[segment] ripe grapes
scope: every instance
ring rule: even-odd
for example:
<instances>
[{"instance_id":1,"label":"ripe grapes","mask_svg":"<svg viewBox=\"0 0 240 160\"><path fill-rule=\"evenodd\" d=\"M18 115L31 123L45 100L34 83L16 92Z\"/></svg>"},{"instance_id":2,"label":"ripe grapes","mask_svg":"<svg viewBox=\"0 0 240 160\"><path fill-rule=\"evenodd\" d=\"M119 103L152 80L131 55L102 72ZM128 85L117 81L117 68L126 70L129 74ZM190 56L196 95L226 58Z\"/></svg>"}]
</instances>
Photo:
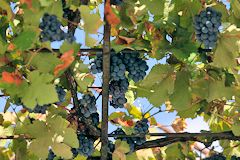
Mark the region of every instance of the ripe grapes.
<instances>
[{"instance_id":1,"label":"ripe grapes","mask_svg":"<svg viewBox=\"0 0 240 160\"><path fill-rule=\"evenodd\" d=\"M87 156L91 156L94 150L94 141L90 138L89 138L84 135L80 134L78 136L80 147L77 149L78 153L83 155L87 157Z\"/></svg>"},{"instance_id":2,"label":"ripe grapes","mask_svg":"<svg viewBox=\"0 0 240 160\"><path fill-rule=\"evenodd\" d=\"M224 156L220 154L216 154L212 156L204 159L205 160L226 160L226 156L225 158Z\"/></svg>"},{"instance_id":3,"label":"ripe grapes","mask_svg":"<svg viewBox=\"0 0 240 160\"><path fill-rule=\"evenodd\" d=\"M54 160L54 159L56 156L52 150L53 149L49 149L48 157L47 160Z\"/></svg>"},{"instance_id":4,"label":"ripe grapes","mask_svg":"<svg viewBox=\"0 0 240 160\"><path fill-rule=\"evenodd\" d=\"M80 105L78 109L79 113L80 111L82 115L83 114L86 118L90 117L90 116L92 113L96 113L97 111L96 105L96 101L95 97L89 94L85 94L81 100L80 98Z\"/></svg>"},{"instance_id":5,"label":"ripe grapes","mask_svg":"<svg viewBox=\"0 0 240 160\"><path fill-rule=\"evenodd\" d=\"M59 102L55 103L59 105L60 104L64 102L65 100L66 92L63 90L65 89L59 86L57 86L56 89L58 96Z\"/></svg>"},{"instance_id":6,"label":"ripe grapes","mask_svg":"<svg viewBox=\"0 0 240 160\"><path fill-rule=\"evenodd\" d=\"M115 80L116 81L120 80L125 79L125 75L126 69L125 63L124 65L123 62L121 55L119 54L112 53L111 56L111 65L110 70L111 80Z\"/></svg>"},{"instance_id":7,"label":"ripe grapes","mask_svg":"<svg viewBox=\"0 0 240 160\"><path fill-rule=\"evenodd\" d=\"M99 114L97 113L92 113L90 116L92 120L92 122L94 126L98 126L99 124Z\"/></svg>"},{"instance_id":8,"label":"ripe grapes","mask_svg":"<svg viewBox=\"0 0 240 160\"><path fill-rule=\"evenodd\" d=\"M231 160L240 160L240 157L234 156L233 157L232 155Z\"/></svg>"},{"instance_id":9,"label":"ripe grapes","mask_svg":"<svg viewBox=\"0 0 240 160\"><path fill-rule=\"evenodd\" d=\"M128 89L129 83L127 79L125 77L125 79L117 81L111 81L109 87L109 92L111 96L112 94L112 99L110 103L114 108L123 108L125 103L127 102L127 99L125 98L125 94Z\"/></svg>"},{"instance_id":10,"label":"ripe grapes","mask_svg":"<svg viewBox=\"0 0 240 160\"><path fill-rule=\"evenodd\" d=\"M91 62L90 69L93 74L101 73L102 71L103 60L102 53L98 53L100 52L96 53L96 58Z\"/></svg>"},{"instance_id":11,"label":"ripe grapes","mask_svg":"<svg viewBox=\"0 0 240 160\"><path fill-rule=\"evenodd\" d=\"M200 14L195 16L194 19L194 24L196 35L197 40L204 44L205 49L212 49L215 47L217 40L217 36L219 32L219 28L221 25L221 20L222 14L212 8L209 7L205 10L200 12Z\"/></svg>"},{"instance_id":12,"label":"ripe grapes","mask_svg":"<svg viewBox=\"0 0 240 160\"><path fill-rule=\"evenodd\" d=\"M128 78L132 79L133 81L137 82L141 80L146 76L146 72L149 68L147 64L143 59L139 58L140 54L137 52L131 52L123 51L119 53L111 52L110 71L110 85L109 87L110 91L110 95L112 95L112 99L110 103L114 108L123 108L125 103L127 102L127 99L125 98L125 94L128 89L129 84L128 80L126 76L126 71L128 71ZM91 63L90 69L93 74L101 73L102 71L103 62L103 58L101 53L97 53L95 58Z\"/></svg>"},{"instance_id":13,"label":"ripe grapes","mask_svg":"<svg viewBox=\"0 0 240 160\"><path fill-rule=\"evenodd\" d=\"M42 30L40 35L40 39L42 42L49 41L53 42L54 41L60 41L66 38L66 33L60 28L61 26L61 22L56 18L58 17L54 15L50 15L46 13L45 13L39 26L40 29Z\"/></svg>"},{"instance_id":14,"label":"ripe grapes","mask_svg":"<svg viewBox=\"0 0 240 160\"><path fill-rule=\"evenodd\" d=\"M128 77L134 81L135 82L139 82L137 81L143 80L146 75L146 72L148 69L149 68L147 64L143 59L139 58L139 55L141 55L137 52L133 52L129 53L124 51L123 53L122 51L122 57L124 65L125 63L126 69L129 72Z\"/></svg>"}]
</instances>

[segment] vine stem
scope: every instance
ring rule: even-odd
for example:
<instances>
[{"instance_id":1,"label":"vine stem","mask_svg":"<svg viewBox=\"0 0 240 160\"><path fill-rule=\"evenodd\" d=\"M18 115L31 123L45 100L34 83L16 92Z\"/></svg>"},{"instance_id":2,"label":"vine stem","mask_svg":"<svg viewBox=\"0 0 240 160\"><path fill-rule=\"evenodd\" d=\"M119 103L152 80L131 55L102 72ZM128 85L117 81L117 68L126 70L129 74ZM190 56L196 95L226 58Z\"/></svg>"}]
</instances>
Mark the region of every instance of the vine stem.
<instances>
[{"instance_id":1,"label":"vine stem","mask_svg":"<svg viewBox=\"0 0 240 160\"><path fill-rule=\"evenodd\" d=\"M102 142L101 149L101 160L107 160L108 154L108 110L109 94L109 90L110 72L110 50L111 52L110 45L110 35L111 27L106 18L106 16L104 16L104 21L105 23L104 28L103 47L103 77L102 96L102 114L101 133L101 144ZM110 0L105 0L104 7L104 12L106 9L107 3L110 3Z\"/></svg>"}]
</instances>

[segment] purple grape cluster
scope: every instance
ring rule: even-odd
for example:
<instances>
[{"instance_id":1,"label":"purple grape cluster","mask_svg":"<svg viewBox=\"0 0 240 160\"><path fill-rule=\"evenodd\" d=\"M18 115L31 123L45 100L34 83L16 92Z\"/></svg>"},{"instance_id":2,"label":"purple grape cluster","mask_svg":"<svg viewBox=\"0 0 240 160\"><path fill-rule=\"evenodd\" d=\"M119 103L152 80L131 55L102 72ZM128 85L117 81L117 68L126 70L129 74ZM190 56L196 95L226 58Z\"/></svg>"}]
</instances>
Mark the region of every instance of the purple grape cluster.
<instances>
[{"instance_id":1,"label":"purple grape cluster","mask_svg":"<svg viewBox=\"0 0 240 160\"><path fill-rule=\"evenodd\" d=\"M123 108L125 103L127 102L127 99L125 98L125 94L128 89L129 83L127 79L125 77L125 79L117 81L111 81L109 87L109 92L111 96L112 94L112 99L110 103L114 108Z\"/></svg>"},{"instance_id":2,"label":"purple grape cluster","mask_svg":"<svg viewBox=\"0 0 240 160\"><path fill-rule=\"evenodd\" d=\"M148 125L148 121L147 119L143 119L140 121L136 122L135 126L134 127L134 133L137 134L142 134L140 135L144 134L144 135L148 133L149 126ZM136 144L139 145L144 144L142 143L146 142L146 138L144 137L135 137L133 138Z\"/></svg>"},{"instance_id":3,"label":"purple grape cluster","mask_svg":"<svg viewBox=\"0 0 240 160\"><path fill-rule=\"evenodd\" d=\"M56 89L58 96L59 102L55 103L58 105L59 105L65 101L66 92L65 92L63 87L59 86L57 86Z\"/></svg>"},{"instance_id":4,"label":"purple grape cluster","mask_svg":"<svg viewBox=\"0 0 240 160\"><path fill-rule=\"evenodd\" d=\"M48 15L50 14L45 13L39 26L40 29L42 30L40 35L40 39L42 42L49 41L53 42L54 41L60 41L65 39L66 35L66 33L60 28L61 26L61 22L58 20L56 15Z\"/></svg>"},{"instance_id":5,"label":"purple grape cluster","mask_svg":"<svg viewBox=\"0 0 240 160\"><path fill-rule=\"evenodd\" d=\"M103 64L101 63L103 63L103 59L102 54L101 52L97 52L96 54L96 58L92 61L90 65L90 69L93 74L101 73L102 71Z\"/></svg>"},{"instance_id":6,"label":"purple grape cluster","mask_svg":"<svg viewBox=\"0 0 240 160\"><path fill-rule=\"evenodd\" d=\"M146 76L146 72L149 68L147 64L143 59L139 58L140 54L138 52L130 51L125 50L117 54L114 52L111 53L110 72L110 95L112 95L112 99L110 103L114 108L123 108L125 103L127 102L127 99L125 98L125 94L128 89L129 84L128 80L126 76L126 72L128 71L128 78L132 79L133 81L137 82L141 80ZM93 74L101 73L102 72L103 60L102 55L101 53L97 53L96 58L91 62L90 69Z\"/></svg>"},{"instance_id":7,"label":"purple grape cluster","mask_svg":"<svg viewBox=\"0 0 240 160\"><path fill-rule=\"evenodd\" d=\"M78 153L87 157L92 155L92 154L94 150L94 140L90 138L85 136L86 135L79 134L78 137L79 142L80 146L77 150Z\"/></svg>"},{"instance_id":8,"label":"purple grape cluster","mask_svg":"<svg viewBox=\"0 0 240 160\"><path fill-rule=\"evenodd\" d=\"M140 56L139 52L132 52L130 53L123 51L121 55L122 55L123 63L125 64L126 68L127 71L129 72L128 77L134 81L135 82L139 82L137 81L143 80L146 75L146 72L149 68L145 60L144 60L138 57Z\"/></svg>"},{"instance_id":9,"label":"purple grape cluster","mask_svg":"<svg viewBox=\"0 0 240 160\"><path fill-rule=\"evenodd\" d=\"M219 28L221 25L221 20L222 14L212 8L209 7L202 11L201 10L200 14L195 16L194 19L194 26L196 34L196 37L198 41L204 44L205 49L212 49L215 47L217 40L217 36L219 32Z\"/></svg>"},{"instance_id":10,"label":"purple grape cluster","mask_svg":"<svg viewBox=\"0 0 240 160\"><path fill-rule=\"evenodd\" d=\"M96 103L96 98L93 96L89 94L85 94L85 96L84 94L81 100L80 98L80 105L78 109L81 114L82 114L87 118L91 116L91 114L95 113L97 112Z\"/></svg>"}]
</instances>

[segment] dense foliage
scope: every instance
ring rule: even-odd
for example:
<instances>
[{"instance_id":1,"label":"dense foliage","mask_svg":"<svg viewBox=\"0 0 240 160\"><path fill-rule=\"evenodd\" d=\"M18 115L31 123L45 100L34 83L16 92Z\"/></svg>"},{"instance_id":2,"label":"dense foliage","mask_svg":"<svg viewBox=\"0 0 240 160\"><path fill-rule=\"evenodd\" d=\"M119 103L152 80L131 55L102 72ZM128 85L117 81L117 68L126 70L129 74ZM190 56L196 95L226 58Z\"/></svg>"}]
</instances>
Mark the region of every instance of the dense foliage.
<instances>
[{"instance_id":1,"label":"dense foliage","mask_svg":"<svg viewBox=\"0 0 240 160\"><path fill-rule=\"evenodd\" d=\"M240 154L240 89L239 85L240 21L240 0L222 1L214 0L107 0L104 5L103 0L57 0L53 1L39 0L0 0L0 87L1 91L0 138L0 159L34 160L45 159L51 160L70 159L78 160L91 159L100 159L102 124L101 108L102 90L107 89L102 87L103 65L106 61L106 55L103 55L103 47L111 47L110 59L109 88L109 126L108 159L121 160L154 159L165 159L163 160L205 158L206 160L221 159L239 160ZM203 130L194 136L184 133L190 129L202 129L202 124L207 124L209 131ZM190 126L187 121L199 119L198 126ZM111 37L110 46L104 37L109 32ZM103 30L103 26L108 24L112 27L107 30ZM163 131L167 134L159 136Z\"/></svg>"}]
</instances>

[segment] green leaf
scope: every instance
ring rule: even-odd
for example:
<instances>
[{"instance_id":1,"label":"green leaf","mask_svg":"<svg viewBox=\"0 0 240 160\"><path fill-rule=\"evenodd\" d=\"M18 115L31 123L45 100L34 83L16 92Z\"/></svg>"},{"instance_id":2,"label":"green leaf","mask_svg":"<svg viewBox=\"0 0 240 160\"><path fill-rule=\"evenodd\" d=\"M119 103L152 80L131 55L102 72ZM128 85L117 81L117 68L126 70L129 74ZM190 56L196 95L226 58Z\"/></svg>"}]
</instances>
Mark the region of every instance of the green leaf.
<instances>
[{"instance_id":1,"label":"green leaf","mask_svg":"<svg viewBox=\"0 0 240 160\"><path fill-rule=\"evenodd\" d=\"M73 42L75 43L70 43L67 41L63 41L65 42L61 45L60 50L61 53L64 53L72 49L73 49L75 54L76 53L78 52L80 48L80 44Z\"/></svg>"},{"instance_id":2,"label":"green leaf","mask_svg":"<svg viewBox=\"0 0 240 160\"><path fill-rule=\"evenodd\" d=\"M16 157L14 158L21 160L19 159L24 160L26 160L27 154L27 143L25 139L14 139L13 142L13 148L12 146L14 153L15 151Z\"/></svg>"},{"instance_id":3,"label":"green leaf","mask_svg":"<svg viewBox=\"0 0 240 160\"><path fill-rule=\"evenodd\" d=\"M230 28L229 26L225 32L221 34L218 40L217 47L214 53L213 65L224 68L225 67L235 67L237 64L236 59L239 55L240 47L240 38L239 40L240 29L236 28L235 26L231 25Z\"/></svg>"},{"instance_id":4,"label":"green leaf","mask_svg":"<svg viewBox=\"0 0 240 160\"><path fill-rule=\"evenodd\" d=\"M51 131L60 135L64 135L63 134L65 130L68 126L69 125L69 121L66 121L68 120L62 118L61 116L55 116L57 115L51 117L47 117L47 122L49 127L51 127Z\"/></svg>"},{"instance_id":5,"label":"green leaf","mask_svg":"<svg viewBox=\"0 0 240 160\"><path fill-rule=\"evenodd\" d=\"M54 55L50 53L45 53L41 52L39 53L38 54L34 56L30 55L29 57L31 60L30 64L35 67L41 72L46 73L52 73L53 75L54 69L58 64L61 64L61 61Z\"/></svg>"},{"instance_id":6,"label":"green leaf","mask_svg":"<svg viewBox=\"0 0 240 160\"><path fill-rule=\"evenodd\" d=\"M67 128L64 132L64 138L63 142L69 146L73 148L78 148L79 146L79 142L77 136L76 131L71 128Z\"/></svg>"},{"instance_id":7,"label":"green leaf","mask_svg":"<svg viewBox=\"0 0 240 160\"><path fill-rule=\"evenodd\" d=\"M190 107L191 103L191 94L189 88L190 73L187 71L180 71L179 73L178 71L174 87L174 93L170 96L170 100L174 108L178 111L184 110Z\"/></svg>"},{"instance_id":8,"label":"green leaf","mask_svg":"<svg viewBox=\"0 0 240 160\"><path fill-rule=\"evenodd\" d=\"M76 75L75 73L75 78L77 82L79 91L82 92L86 92L88 90L88 86L91 86L93 84L94 80L94 79L93 75L84 73L77 73Z\"/></svg>"},{"instance_id":9,"label":"green leaf","mask_svg":"<svg viewBox=\"0 0 240 160\"><path fill-rule=\"evenodd\" d=\"M58 95L57 95L55 87L51 82L53 80L53 76L49 74L40 74L40 72L38 71L34 71L29 73L28 78L30 80L30 84L29 85L23 92L21 96L22 96L22 100L25 106L26 106L32 109L38 104L41 105L43 105L56 102L58 101Z\"/></svg>"},{"instance_id":10,"label":"green leaf","mask_svg":"<svg viewBox=\"0 0 240 160\"><path fill-rule=\"evenodd\" d=\"M95 34L97 34L97 31L99 28L103 23L99 14L100 13L94 13L92 14L90 13L91 11L89 7L90 6L82 5L79 8L79 9L81 13L81 18L83 19L84 23L84 29L86 33Z\"/></svg>"},{"instance_id":11,"label":"green leaf","mask_svg":"<svg viewBox=\"0 0 240 160\"><path fill-rule=\"evenodd\" d=\"M238 0L231 0L230 4L231 2L231 7L233 11L233 15L234 14L236 18L240 19L240 1Z\"/></svg>"},{"instance_id":12,"label":"green leaf","mask_svg":"<svg viewBox=\"0 0 240 160\"><path fill-rule=\"evenodd\" d=\"M110 114L108 119L110 120L108 121L114 120L114 119L123 117L123 116L127 114L123 112L121 112L117 111L119 112L114 112Z\"/></svg>"},{"instance_id":13,"label":"green leaf","mask_svg":"<svg viewBox=\"0 0 240 160\"><path fill-rule=\"evenodd\" d=\"M67 159L71 159L73 155L72 156L71 147L67 146L66 144L60 143L54 143L54 145L52 145L52 149L55 154L62 157L62 158Z\"/></svg>"},{"instance_id":14,"label":"green leaf","mask_svg":"<svg viewBox=\"0 0 240 160\"><path fill-rule=\"evenodd\" d=\"M140 4L142 5L146 5L147 8L152 14L157 15L163 15L164 7L165 0L140 0Z\"/></svg>"},{"instance_id":15,"label":"green leaf","mask_svg":"<svg viewBox=\"0 0 240 160\"><path fill-rule=\"evenodd\" d=\"M174 143L176 144L169 145L166 150L165 152L167 157L165 158L168 159L181 159L179 158L184 159L183 155L184 156L180 148L180 144L178 143Z\"/></svg>"},{"instance_id":16,"label":"green leaf","mask_svg":"<svg viewBox=\"0 0 240 160\"><path fill-rule=\"evenodd\" d=\"M149 102L156 106L159 106L168 99L169 95L173 92L174 82L174 76L173 78L174 72L172 71L174 71L173 67L168 65L163 65L159 64L159 65L154 66L148 76L142 81L137 85L137 95L140 97L144 97L148 98Z\"/></svg>"},{"instance_id":17,"label":"green leaf","mask_svg":"<svg viewBox=\"0 0 240 160\"><path fill-rule=\"evenodd\" d=\"M33 44L37 36L36 32L29 30L25 31L24 31L14 39L13 43L14 43L17 49L24 50L31 48L31 47Z\"/></svg>"},{"instance_id":18,"label":"green leaf","mask_svg":"<svg viewBox=\"0 0 240 160\"><path fill-rule=\"evenodd\" d=\"M45 159L48 157L48 153L49 153L48 149L52 142L49 136L45 134L46 135L44 135L40 138L38 138L32 141L29 146L29 151L34 154L40 158Z\"/></svg>"},{"instance_id":19,"label":"green leaf","mask_svg":"<svg viewBox=\"0 0 240 160\"><path fill-rule=\"evenodd\" d=\"M236 124L233 124L231 128L232 131L235 136L240 136L240 123Z\"/></svg>"},{"instance_id":20,"label":"green leaf","mask_svg":"<svg viewBox=\"0 0 240 160\"><path fill-rule=\"evenodd\" d=\"M54 1L50 0L39 0L39 1L41 5L41 6L46 7L50 6Z\"/></svg>"},{"instance_id":21,"label":"green leaf","mask_svg":"<svg viewBox=\"0 0 240 160\"><path fill-rule=\"evenodd\" d=\"M9 3L5 0L0 0L0 4L1 4L0 8L6 10L7 12L8 21L11 21L14 16L14 15L11 8Z\"/></svg>"},{"instance_id":22,"label":"green leaf","mask_svg":"<svg viewBox=\"0 0 240 160\"><path fill-rule=\"evenodd\" d=\"M225 84L225 80L220 80L222 81L209 81L208 91L209 92L205 94L208 94L208 98L207 99L209 102L215 99L223 98L224 97L228 99L231 99L235 92L235 89L231 87L226 87Z\"/></svg>"},{"instance_id":23,"label":"green leaf","mask_svg":"<svg viewBox=\"0 0 240 160\"><path fill-rule=\"evenodd\" d=\"M33 137L34 138L36 138L44 136L43 133L47 133L48 131L47 127L45 123L41 121L34 121L33 124L28 125L25 127L26 133L27 133ZM42 132L39 132L40 131Z\"/></svg>"}]
</instances>

